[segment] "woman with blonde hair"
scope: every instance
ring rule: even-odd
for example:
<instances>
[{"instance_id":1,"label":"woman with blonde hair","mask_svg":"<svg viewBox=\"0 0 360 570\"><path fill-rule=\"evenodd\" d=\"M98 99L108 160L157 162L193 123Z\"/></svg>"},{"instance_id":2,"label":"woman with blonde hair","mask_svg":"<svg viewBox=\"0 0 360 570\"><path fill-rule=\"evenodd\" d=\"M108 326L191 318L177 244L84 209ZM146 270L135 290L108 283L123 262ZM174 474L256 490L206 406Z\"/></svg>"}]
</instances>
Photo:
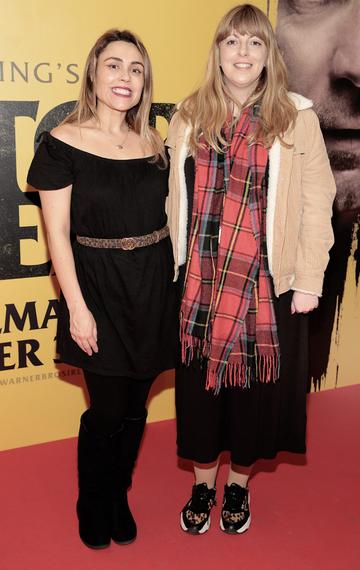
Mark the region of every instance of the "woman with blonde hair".
<instances>
[{"instance_id":1,"label":"woman with blonde hair","mask_svg":"<svg viewBox=\"0 0 360 570\"><path fill-rule=\"evenodd\" d=\"M165 210L168 176L167 161L162 138L148 123L152 97L152 77L150 61L144 45L132 32L113 29L103 34L96 42L87 59L80 97L73 113L50 133L44 133L28 173L28 183L39 190L52 260L61 289L57 341L61 361L82 368L90 398L90 408L82 415L78 443L79 494L77 505L80 537L88 547L103 548L113 542L127 544L136 538L137 528L127 502L127 494L146 421L146 403L151 384L161 371L174 367L177 342L176 310L177 304L173 280L173 259Z\"/></svg>"},{"instance_id":2,"label":"woman with blonde hair","mask_svg":"<svg viewBox=\"0 0 360 570\"><path fill-rule=\"evenodd\" d=\"M176 270L184 283L180 317L181 325L182 365L176 373L176 400L179 455L193 462L195 479L191 497L181 512L181 529L193 534L201 534L209 530L211 510L216 500L216 478L221 451L230 451L230 466L221 509L220 528L227 533L238 534L248 530L251 520L248 481L253 465L258 458L273 458L280 450L305 453L307 366L308 356L307 313L317 307L330 248L333 242L331 218L335 187L318 122L310 100L287 91L285 67L269 21L261 10L246 3L230 10L219 23L210 52L205 79L199 89L182 102L172 120L167 141L171 157L168 215L173 244Z\"/></svg>"}]
</instances>

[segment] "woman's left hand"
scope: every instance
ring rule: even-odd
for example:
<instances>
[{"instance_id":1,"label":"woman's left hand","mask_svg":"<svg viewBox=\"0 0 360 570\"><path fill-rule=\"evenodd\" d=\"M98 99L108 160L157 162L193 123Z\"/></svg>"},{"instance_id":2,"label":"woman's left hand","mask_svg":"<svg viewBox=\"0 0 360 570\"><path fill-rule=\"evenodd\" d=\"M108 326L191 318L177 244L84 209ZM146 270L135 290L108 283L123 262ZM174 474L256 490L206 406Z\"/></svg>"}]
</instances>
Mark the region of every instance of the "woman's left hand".
<instances>
[{"instance_id":1,"label":"woman's left hand","mask_svg":"<svg viewBox=\"0 0 360 570\"><path fill-rule=\"evenodd\" d=\"M291 304L291 314L298 313L307 313L318 307L319 301L318 296L314 294L309 293L305 293L298 291L294 291Z\"/></svg>"}]
</instances>

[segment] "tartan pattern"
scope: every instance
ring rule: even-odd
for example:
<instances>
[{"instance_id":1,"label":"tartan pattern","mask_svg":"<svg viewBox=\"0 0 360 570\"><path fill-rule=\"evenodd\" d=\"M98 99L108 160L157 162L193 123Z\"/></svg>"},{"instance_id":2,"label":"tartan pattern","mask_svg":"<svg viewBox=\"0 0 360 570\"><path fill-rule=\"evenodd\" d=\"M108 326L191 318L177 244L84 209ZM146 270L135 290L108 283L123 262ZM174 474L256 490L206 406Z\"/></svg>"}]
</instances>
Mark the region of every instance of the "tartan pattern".
<instances>
[{"instance_id":1,"label":"tartan pattern","mask_svg":"<svg viewBox=\"0 0 360 570\"><path fill-rule=\"evenodd\" d=\"M268 152L260 142L248 143L248 138L256 126L256 108L244 110L233 134L228 123L224 128L224 138L231 142L221 154L204 143L197 153L193 211L190 235L188 260L181 311L181 327L182 361L188 364L195 356L207 360L207 378L206 387L219 391L222 384L250 386L251 381L258 380L262 382L275 381L279 375L280 356L275 316L272 299L272 285L268 267L266 244L266 205Z\"/></svg>"}]
</instances>

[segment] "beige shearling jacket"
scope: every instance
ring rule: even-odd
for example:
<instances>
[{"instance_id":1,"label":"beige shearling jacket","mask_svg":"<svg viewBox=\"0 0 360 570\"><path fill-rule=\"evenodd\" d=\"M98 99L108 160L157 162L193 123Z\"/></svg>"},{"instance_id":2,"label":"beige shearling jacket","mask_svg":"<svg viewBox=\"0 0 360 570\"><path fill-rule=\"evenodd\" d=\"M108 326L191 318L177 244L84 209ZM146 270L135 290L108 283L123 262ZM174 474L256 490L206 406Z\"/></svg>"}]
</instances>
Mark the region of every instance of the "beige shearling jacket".
<instances>
[{"instance_id":1,"label":"beige shearling jacket","mask_svg":"<svg viewBox=\"0 0 360 570\"><path fill-rule=\"evenodd\" d=\"M336 189L318 119L313 110L311 101L298 94L289 93L298 110L295 127L285 133L284 140L290 147L283 146L277 138L269 151L269 176L267 210L267 243L270 273L272 275L276 297L291 289L321 296L324 273L329 259L328 253L333 243L333 233L331 224L332 206ZM175 262L175 280L177 279L179 267L186 262L188 214L188 193L193 192L193 188L187 188L184 169L185 161L189 153L188 139L191 129L176 112L171 121L166 142L170 155L169 195L167 202L167 212Z\"/></svg>"}]
</instances>

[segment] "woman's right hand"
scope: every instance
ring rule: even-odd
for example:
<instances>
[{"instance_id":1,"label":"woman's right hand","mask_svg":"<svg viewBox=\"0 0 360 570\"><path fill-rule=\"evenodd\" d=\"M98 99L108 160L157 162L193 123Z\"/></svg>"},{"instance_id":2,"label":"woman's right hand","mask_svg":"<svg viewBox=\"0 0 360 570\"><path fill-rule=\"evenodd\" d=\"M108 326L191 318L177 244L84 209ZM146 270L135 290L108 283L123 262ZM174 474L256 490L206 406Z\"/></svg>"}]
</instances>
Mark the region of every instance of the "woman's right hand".
<instances>
[{"instance_id":1,"label":"woman's right hand","mask_svg":"<svg viewBox=\"0 0 360 570\"><path fill-rule=\"evenodd\" d=\"M70 311L70 333L73 340L77 343L80 348L90 356L94 353L98 353L97 336L97 328L95 320L92 314L86 306L77 306L76 308Z\"/></svg>"}]
</instances>

